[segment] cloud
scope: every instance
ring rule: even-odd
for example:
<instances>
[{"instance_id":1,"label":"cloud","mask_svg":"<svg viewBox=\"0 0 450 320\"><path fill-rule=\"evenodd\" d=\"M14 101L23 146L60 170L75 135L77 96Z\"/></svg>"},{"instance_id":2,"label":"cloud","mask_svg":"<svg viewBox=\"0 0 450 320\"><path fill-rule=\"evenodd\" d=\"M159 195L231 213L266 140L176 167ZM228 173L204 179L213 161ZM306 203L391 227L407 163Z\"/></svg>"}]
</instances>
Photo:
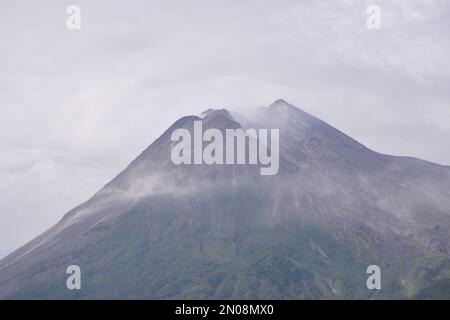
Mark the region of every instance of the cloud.
<instances>
[{"instance_id":1,"label":"cloud","mask_svg":"<svg viewBox=\"0 0 450 320\"><path fill-rule=\"evenodd\" d=\"M448 39L450 5L445 0L375 1L382 8L382 30L372 31L366 29L366 8L373 1L271 1L267 0L239 1L141 1L81 0L82 30L69 32L65 25L67 1L48 1L32 2L19 0L0 3L0 33L3 43L0 54L0 146L2 161L0 167L0 247L12 250L54 224L67 210L87 199L125 166L180 116L199 113L209 107L225 107L236 111L268 104L281 97L326 121L377 151L402 155L410 155L450 165L450 151L447 140L450 132L450 93L447 87L450 76L450 43Z\"/></svg>"}]
</instances>

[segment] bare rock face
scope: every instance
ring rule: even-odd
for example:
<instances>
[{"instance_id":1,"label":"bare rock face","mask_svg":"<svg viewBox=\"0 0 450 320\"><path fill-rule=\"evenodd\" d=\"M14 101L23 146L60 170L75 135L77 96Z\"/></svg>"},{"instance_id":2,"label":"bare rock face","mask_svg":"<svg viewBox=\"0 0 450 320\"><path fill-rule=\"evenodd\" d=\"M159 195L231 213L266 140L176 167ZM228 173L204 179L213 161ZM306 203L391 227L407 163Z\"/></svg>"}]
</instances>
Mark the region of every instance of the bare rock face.
<instances>
[{"instance_id":1,"label":"bare rock face","mask_svg":"<svg viewBox=\"0 0 450 320\"><path fill-rule=\"evenodd\" d=\"M115 298L159 299L174 298L239 298L289 299L320 298L407 298L441 278L450 278L450 168L413 158L383 155L369 149L333 127L282 100L278 100L267 107L259 108L251 118L236 116L224 109L219 110L209 109L200 116L187 116L178 120L142 153L122 172L89 200L65 215L63 219L51 229L0 261L0 298L63 298L92 299ZM170 159L171 133L178 128L184 128L192 132L194 123L201 119L204 127L222 130L241 128L275 128L280 130L280 166L278 174L271 176L260 176L259 165L174 165ZM374 292L366 288L366 267L373 264L379 265L383 275L383 289ZM66 287L66 267L73 264L81 266L83 290L69 291Z\"/></svg>"}]
</instances>

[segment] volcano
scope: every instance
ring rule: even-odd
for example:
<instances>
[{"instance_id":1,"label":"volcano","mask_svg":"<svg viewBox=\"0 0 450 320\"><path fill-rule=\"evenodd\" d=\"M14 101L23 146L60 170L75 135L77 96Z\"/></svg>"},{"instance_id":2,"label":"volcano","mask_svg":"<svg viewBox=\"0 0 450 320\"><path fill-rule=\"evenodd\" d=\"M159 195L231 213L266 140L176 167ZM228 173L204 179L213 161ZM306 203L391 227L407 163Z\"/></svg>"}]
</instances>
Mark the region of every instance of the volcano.
<instances>
[{"instance_id":1,"label":"volcano","mask_svg":"<svg viewBox=\"0 0 450 320\"><path fill-rule=\"evenodd\" d=\"M450 168L411 157L398 157L377 153L326 123L282 100L277 100L269 106L259 108L248 118L223 109L210 109L199 116L187 116L178 120L143 152L123 171L90 199L68 213L52 228L0 261L0 298L7 299L389 299L410 298L450 277ZM243 128L279 129L279 169L277 175L261 176L259 165L175 164L170 159L171 133L176 129L193 130L194 121L203 121L203 127L221 130ZM66 285L68 265L78 265L82 273L82 290L67 290ZM382 286L380 290L368 290L366 269L371 265L380 266Z\"/></svg>"}]
</instances>

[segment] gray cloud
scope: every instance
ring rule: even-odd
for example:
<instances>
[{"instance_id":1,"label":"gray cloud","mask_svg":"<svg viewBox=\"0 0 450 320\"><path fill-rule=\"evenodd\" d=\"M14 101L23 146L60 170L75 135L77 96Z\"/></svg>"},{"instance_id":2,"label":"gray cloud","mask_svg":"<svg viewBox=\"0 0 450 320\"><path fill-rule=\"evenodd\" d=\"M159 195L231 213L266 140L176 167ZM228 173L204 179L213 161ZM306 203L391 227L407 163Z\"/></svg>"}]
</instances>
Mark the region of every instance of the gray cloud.
<instances>
[{"instance_id":1,"label":"gray cloud","mask_svg":"<svg viewBox=\"0 0 450 320\"><path fill-rule=\"evenodd\" d=\"M450 6L449 1L375 1L382 8L382 30L367 31L365 10L372 1L240 1L126 1L56 1L1 1L0 6L0 111L0 250L11 251L58 221L65 212L89 197L122 169L176 119L187 114L197 114L210 107L225 107L236 111L268 104L281 97L326 121L377 151L401 155L409 155L444 164L450 164L450 150L447 143L450 132L450 70L448 37ZM66 6L77 3L82 9L82 30L69 32L65 26Z\"/></svg>"}]
</instances>

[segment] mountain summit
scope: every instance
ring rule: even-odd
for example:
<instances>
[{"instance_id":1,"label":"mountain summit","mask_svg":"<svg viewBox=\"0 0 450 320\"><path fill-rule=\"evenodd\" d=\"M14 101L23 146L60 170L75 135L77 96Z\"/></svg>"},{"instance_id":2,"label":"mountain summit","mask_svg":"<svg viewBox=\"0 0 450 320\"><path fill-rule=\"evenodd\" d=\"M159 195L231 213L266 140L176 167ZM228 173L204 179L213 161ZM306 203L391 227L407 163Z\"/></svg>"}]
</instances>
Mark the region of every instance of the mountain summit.
<instances>
[{"instance_id":1,"label":"mountain summit","mask_svg":"<svg viewBox=\"0 0 450 320\"><path fill-rule=\"evenodd\" d=\"M145 150L123 171L90 199L65 215L61 221L49 230L0 261L0 298L153 299L255 299L406 298L444 278L450 278L450 168L413 158L384 155L367 148L339 130L282 100L277 100L269 106L260 108L250 117L246 118L223 109L210 109L197 116L187 116L178 120ZM280 133L280 170L275 176L259 176L258 166L244 165L176 165L170 160L171 134L176 129L183 128L192 132L195 121L203 121L204 127L222 130L242 128L277 128ZM71 291L66 288L66 270L69 265L78 265L82 272L82 289ZM382 290L368 290L366 285L368 265L378 265L382 271Z\"/></svg>"}]
</instances>

